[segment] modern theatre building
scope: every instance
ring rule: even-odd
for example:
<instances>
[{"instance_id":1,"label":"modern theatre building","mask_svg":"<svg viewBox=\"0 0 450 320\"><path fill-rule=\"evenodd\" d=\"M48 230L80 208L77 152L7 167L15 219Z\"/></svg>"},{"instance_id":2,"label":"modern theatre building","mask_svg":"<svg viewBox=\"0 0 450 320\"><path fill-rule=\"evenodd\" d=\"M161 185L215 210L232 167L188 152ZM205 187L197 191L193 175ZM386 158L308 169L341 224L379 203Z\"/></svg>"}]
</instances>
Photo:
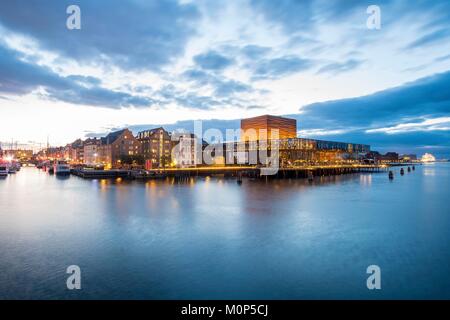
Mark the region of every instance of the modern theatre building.
<instances>
[{"instance_id":1,"label":"modern theatre building","mask_svg":"<svg viewBox=\"0 0 450 320\"><path fill-rule=\"evenodd\" d=\"M241 141L251 141L271 139L275 135L277 135L279 139L296 138L297 136L297 124L295 119L292 119L283 117L267 115L260 116L241 120Z\"/></svg>"},{"instance_id":2,"label":"modern theatre building","mask_svg":"<svg viewBox=\"0 0 450 320\"><path fill-rule=\"evenodd\" d=\"M297 124L296 120L277 116L265 115L241 120L241 138L239 142L228 142L223 145L224 156L226 164L238 163L244 165L249 163L249 153L257 154L262 150L266 150L270 154L274 148L277 148L279 153L279 163L280 167L286 167L310 164L329 164L349 162L354 162L360 160L366 153L370 152L370 145L320 140L300 138L297 137ZM278 129L278 139L272 138L276 133Z\"/></svg>"}]
</instances>

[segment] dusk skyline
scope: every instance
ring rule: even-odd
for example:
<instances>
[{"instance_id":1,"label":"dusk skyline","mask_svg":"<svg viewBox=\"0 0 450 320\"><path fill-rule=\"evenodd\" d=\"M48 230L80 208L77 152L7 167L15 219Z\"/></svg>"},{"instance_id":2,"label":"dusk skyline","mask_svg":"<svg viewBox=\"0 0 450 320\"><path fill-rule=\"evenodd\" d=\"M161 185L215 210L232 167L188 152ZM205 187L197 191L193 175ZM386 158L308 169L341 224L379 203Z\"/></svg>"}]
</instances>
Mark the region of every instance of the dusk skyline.
<instances>
[{"instance_id":1,"label":"dusk skyline","mask_svg":"<svg viewBox=\"0 0 450 320\"><path fill-rule=\"evenodd\" d=\"M18 301L48 301L47 307L67 309L68 301L78 300L73 309L85 313L81 304L99 300L103 311L137 311L140 305L146 315L161 314L168 319L286 319L302 317L310 300L313 313L359 310L352 303L363 299L372 312L387 302L402 301L402 312L423 304L407 300L450 300L450 219L448 201L450 181L450 0L57 0L0 0L0 288L0 300L11 300L16 313ZM321 300L332 303L320 307Z\"/></svg>"},{"instance_id":2,"label":"dusk skyline","mask_svg":"<svg viewBox=\"0 0 450 320\"><path fill-rule=\"evenodd\" d=\"M406 1L378 1L381 11L381 30L368 30L366 24L368 2L338 1L331 4L327 1L283 1L274 7L273 1L236 1L230 2L204 1L133 1L127 2L109 1L108 5L84 1L14 1L0 4L0 105L4 121L0 129L0 141L7 143L12 140L22 143L45 143L48 135L52 145L63 145L79 138L104 134L114 129L128 127L134 130L162 125L170 129L191 127L192 120L203 119L206 127L224 128L229 125L235 128L239 118L264 114L290 115L298 120L299 136L370 144L375 149L421 153L428 152L449 158L450 136L450 95L447 88L450 84L450 38L449 25L450 5L447 1L417 2L413 4ZM71 4L80 5L82 16L82 30L69 30L65 27L66 7Z\"/></svg>"}]
</instances>

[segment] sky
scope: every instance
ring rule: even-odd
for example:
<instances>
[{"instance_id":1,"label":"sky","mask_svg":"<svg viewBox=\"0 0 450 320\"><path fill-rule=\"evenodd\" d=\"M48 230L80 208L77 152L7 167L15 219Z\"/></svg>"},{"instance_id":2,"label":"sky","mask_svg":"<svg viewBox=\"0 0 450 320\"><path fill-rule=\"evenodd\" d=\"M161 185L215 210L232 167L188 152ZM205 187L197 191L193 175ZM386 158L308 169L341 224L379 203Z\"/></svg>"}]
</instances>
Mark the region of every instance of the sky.
<instances>
[{"instance_id":1,"label":"sky","mask_svg":"<svg viewBox=\"0 0 450 320\"><path fill-rule=\"evenodd\" d=\"M0 140L6 149L13 140L20 145L44 145L48 138L51 145L63 145L79 138L103 135L115 129L129 127L135 131L163 125L169 130L193 128L193 120L204 119L204 127L237 128L241 118L264 114L285 115L296 118L300 137L370 144L375 150L422 154L428 152L450 159L450 1L419 1L289 0L243 0L215 1L129 0L87 1L16 0L0 2ZM81 29L69 30L66 25L68 5L78 5L81 11ZM366 22L370 15L366 12L369 5L378 5L381 13L380 29L368 29Z\"/></svg>"}]
</instances>

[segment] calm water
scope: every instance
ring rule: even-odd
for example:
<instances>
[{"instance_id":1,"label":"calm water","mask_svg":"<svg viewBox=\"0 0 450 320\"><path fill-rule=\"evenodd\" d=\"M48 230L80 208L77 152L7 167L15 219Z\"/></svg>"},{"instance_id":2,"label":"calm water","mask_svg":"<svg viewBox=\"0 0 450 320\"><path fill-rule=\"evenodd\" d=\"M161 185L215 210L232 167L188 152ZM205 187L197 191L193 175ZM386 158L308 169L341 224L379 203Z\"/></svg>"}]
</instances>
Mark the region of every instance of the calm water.
<instances>
[{"instance_id":1,"label":"calm water","mask_svg":"<svg viewBox=\"0 0 450 320\"><path fill-rule=\"evenodd\" d=\"M89 298L162 299L201 299L244 298L282 299L351 298L450 298L450 165L442 163L416 167L416 171L400 176L396 167L395 181L390 182L385 173L333 177L316 181L311 185L302 180L255 181L245 180L239 187L234 180L214 178L179 184L164 181L138 182L83 180L73 176L67 179L59 179L33 168L24 168L17 174L0 181L0 298L69 299ZM370 291L366 288L366 267L372 264L380 265L382 274L382 290ZM66 267L73 264L79 265L82 273L82 291L66 290Z\"/></svg>"}]
</instances>

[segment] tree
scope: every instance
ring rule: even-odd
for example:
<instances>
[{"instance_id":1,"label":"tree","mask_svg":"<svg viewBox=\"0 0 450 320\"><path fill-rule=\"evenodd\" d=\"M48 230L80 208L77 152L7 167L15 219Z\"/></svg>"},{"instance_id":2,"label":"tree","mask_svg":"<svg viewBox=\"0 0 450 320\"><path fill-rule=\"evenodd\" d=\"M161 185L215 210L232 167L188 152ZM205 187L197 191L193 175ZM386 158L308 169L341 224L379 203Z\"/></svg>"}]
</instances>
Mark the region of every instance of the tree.
<instances>
[{"instance_id":1,"label":"tree","mask_svg":"<svg viewBox=\"0 0 450 320\"><path fill-rule=\"evenodd\" d=\"M135 165L144 165L145 161L144 156L140 155L121 155L120 158L120 160L122 164Z\"/></svg>"}]
</instances>

